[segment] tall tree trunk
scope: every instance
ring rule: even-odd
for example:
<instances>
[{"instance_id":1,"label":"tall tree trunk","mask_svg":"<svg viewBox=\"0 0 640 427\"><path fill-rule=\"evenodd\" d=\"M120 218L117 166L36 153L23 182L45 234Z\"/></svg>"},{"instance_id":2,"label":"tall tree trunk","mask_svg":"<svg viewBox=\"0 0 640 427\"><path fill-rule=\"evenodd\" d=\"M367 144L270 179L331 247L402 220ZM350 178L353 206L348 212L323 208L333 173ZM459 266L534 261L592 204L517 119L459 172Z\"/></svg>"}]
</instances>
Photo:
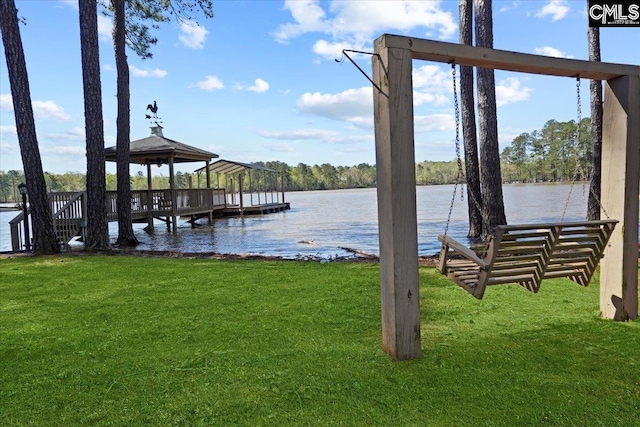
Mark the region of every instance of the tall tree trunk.
<instances>
[{"instance_id":1,"label":"tall tree trunk","mask_svg":"<svg viewBox=\"0 0 640 427\"><path fill-rule=\"evenodd\" d=\"M97 13L97 0L79 0L79 16L83 80L87 162L86 186L87 192L87 234L85 244L85 249L104 249L109 246L108 225L106 213L106 187L103 120L98 38Z\"/></svg>"},{"instance_id":2,"label":"tall tree trunk","mask_svg":"<svg viewBox=\"0 0 640 427\"><path fill-rule=\"evenodd\" d=\"M474 97L473 67L460 66L460 88L462 121L465 161L465 170L467 181L467 190L469 221L469 230L468 237L477 238L482 235L482 199L480 183L476 129ZM473 45L473 24L472 20L473 6L473 0L460 0L459 5L460 33L460 44Z\"/></svg>"},{"instance_id":3,"label":"tall tree trunk","mask_svg":"<svg viewBox=\"0 0 640 427\"><path fill-rule=\"evenodd\" d=\"M0 0L0 28L2 36L12 96L17 131L27 188L29 195L34 242L34 251L39 254L52 254L60 251L54 229L51 209L47 195L46 186L37 139L26 64L18 23L17 12L14 0Z\"/></svg>"},{"instance_id":4,"label":"tall tree trunk","mask_svg":"<svg viewBox=\"0 0 640 427\"><path fill-rule=\"evenodd\" d=\"M592 151L592 162L590 187L588 199L587 216L587 220L596 220L600 219L601 177L602 151L602 124L603 120L602 97L602 82L598 80L590 80L590 87L591 109L591 129ZM599 27L588 28L588 39L589 61L601 61L600 46Z\"/></svg>"},{"instance_id":5,"label":"tall tree trunk","mask_svg":"<svg viewBox=\"0 0 640 427\"><path fill-rule=\"evenodd\" d=\"M480 161L481 167L480 171L483 200L483 210L484 226L489 229L484 230L484 234L491 234L497 225L506 224L506 218L503 201L502 184L497 127L497 114L495 92L495 82L494 69L477 68L478 104L478 109L480 133ZM476 8L475 12L476 22L476 45L482 47L493 48L492 13L492 7L491 0L476 0Z\"/></svg>"},{"instance_id":6,"label":"tall tree trunk","mask_svg":"<svg viewBox=\"0 0 640 427\"><path fill-rule=\"evenodd\" d=\"M114 12L114 45L117 74L117 132L116 149L117 171L117 203L118 225L118 237L116 241L116 246L134 246L139 243L133 232L131 213L131 193L129 163L130 155L130 104L129 81L129 72L126 54L125 0L113 0Z\"/></svg>"}]
</instances>

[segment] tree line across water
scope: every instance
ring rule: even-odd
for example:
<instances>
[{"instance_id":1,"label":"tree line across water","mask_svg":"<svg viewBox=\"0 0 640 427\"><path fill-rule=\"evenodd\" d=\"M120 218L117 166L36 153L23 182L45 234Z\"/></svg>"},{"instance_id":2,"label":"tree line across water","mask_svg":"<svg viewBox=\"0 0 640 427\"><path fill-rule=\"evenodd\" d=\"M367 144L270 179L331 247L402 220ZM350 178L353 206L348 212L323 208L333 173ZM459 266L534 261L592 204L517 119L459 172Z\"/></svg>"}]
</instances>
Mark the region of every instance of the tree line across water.
<instances>
[{"instance_id":1,"label":"tree line across water","mask_svg":"<svg viewBox=\"0 0 640 427\"><path fill-rule=\"evenodd\" d=\"M578 133L575 121L563 122L550 120L539 130L519 135L501 153L501 168L504 182L536 182L586 179L589 172L591 155L590 119L586 118L581 121ZM352 166L336 166L326 163L319 165L309 165L302 163L292 166L280 161L256 162L263 166L276 170L284 176L285 191L361 188L376 187L376 166L365 163ZM423 161L416 164L416 184L423 185L454 184L458 179L457 160L448 161ZM86 177L84 173L74 172L56 174L45 172L45 179L48 191L83 191L86 187ZM16 186L25 179L22 170L0 171L0 202L17 202L20 197ZM188 188L190 176L193 186L197 186L197 175L188 173L176 172L176 188ZM131 176L131 189L142 190L147 188L147 177L140 172ZM152 176L153 189L169 188L169 177L161 175ZM263 182L269 178L253 175L252 180L253 188L264 188L274 184L274 180ZM107 190L116 190L116 174L107 173L106 179ZM211 186L217 186L218 182L213 177ZM247 176L243 187L249 189ZM219 186L229 185L222 179Z\"/></svg>"}]
</instances>

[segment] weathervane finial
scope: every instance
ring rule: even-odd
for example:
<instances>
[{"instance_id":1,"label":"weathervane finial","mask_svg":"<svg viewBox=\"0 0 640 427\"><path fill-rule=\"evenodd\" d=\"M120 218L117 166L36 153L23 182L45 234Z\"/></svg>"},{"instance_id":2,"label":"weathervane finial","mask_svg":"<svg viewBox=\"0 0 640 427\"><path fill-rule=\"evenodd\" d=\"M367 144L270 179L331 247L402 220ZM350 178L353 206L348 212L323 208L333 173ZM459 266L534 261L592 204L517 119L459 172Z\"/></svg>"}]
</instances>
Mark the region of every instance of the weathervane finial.
<instances>
[{"instance_id":1,"label":"weathervane finial","mask_svg":"<svg viewBox=\"0 0 640 427\"><path fill-rule=\"evenodd\" d=\"M146 110L147 111L151 111L152 115L146 114L145 117L146 119L153 120L153 122L157 124L162 123L160 119L157 114L158 108L156 101L154 99L153 104L148 104Z\"/></svg>"}]
</instances>

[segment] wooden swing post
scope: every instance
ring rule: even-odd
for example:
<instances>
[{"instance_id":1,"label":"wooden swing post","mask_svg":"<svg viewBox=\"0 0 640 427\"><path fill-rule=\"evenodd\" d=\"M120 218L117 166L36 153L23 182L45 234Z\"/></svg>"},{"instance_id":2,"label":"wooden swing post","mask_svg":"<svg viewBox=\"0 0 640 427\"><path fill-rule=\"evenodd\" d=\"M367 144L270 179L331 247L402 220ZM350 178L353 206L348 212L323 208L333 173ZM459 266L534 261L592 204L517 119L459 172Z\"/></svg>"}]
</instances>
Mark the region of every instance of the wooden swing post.
<instances>
[{"instance_id":1,"label":"wooden swing post","mask_svg":"<svg viewBox=\"0 0 640 427\"><path fill-rule=\"evenodd\" d=\"M419 358L420 354L420 326L418 288L417 222L415 201L413 101L412 84L412 59L416 59L536 74L606 80L604 112L602 207L611 217L620 221L611 238L602 264L600 305L603 318L619 320L634 319L638 313L638 166L640 147L640 67L628 65L549 57L393 35L383 35L376 40L373 61L374 101L380 253L383 347L395 360Z\"/></svg>"}]
</instances>

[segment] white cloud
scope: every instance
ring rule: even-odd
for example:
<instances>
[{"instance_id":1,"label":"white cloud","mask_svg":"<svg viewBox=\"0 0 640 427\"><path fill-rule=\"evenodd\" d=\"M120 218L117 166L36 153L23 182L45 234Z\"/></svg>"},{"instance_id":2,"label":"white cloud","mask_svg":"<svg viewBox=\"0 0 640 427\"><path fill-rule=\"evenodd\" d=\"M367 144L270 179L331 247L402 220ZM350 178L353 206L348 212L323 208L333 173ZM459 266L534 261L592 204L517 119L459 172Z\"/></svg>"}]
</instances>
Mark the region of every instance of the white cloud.
<instances>
[{"instance_id":1,"label":"white cloud","mask_svg":"<svg viewBox=\"0 0 640 427\"><path fill-rule=\"evenodd\" d=\"M333 60L344 48L364 50L378 34L386 32L405 32L421 28L426 31L437 30L440 39L450 39L457 31L456 21L451 13L442 10L440 1L330 1L327 10L323 9L319 0L286 0L284 8L291 13L293 21L282 25L272 34L276 41L285 43L294 38L307 33L322 33L331 37L331 41L321 39L314 44L313 51L317 54Z\"/></svg>"},{"instance_id":2,"label":"white cloud","mask_svg":"<svg viewBox=\"0 0 640 427\"><path fill-rule=\"evenodd\" d=\"M298 129L300 130L282 131L259 131L260 136L270 139L295 141L314 140L329 144L351 144L372 141L374 139L373 135L343 135L336 131L330 131L319 129Z\"/></svg>"},{"instance_id":3,"label":"white cloud","mask_svg":"<svg viewBox=\"0 0 640 427\"><path fill-rule=\"evenodd\" d=\"M19 152L19 148L18 144L14 143L11 143L2 141L1 143L0 141L0 151L4 152L6 154L12 154L17 153Z\"/></svg>"},{"instance_id":4,"label":"white cloud","mask_svg":"<svg viewBox=\"0 0 640 427\"><path fill-rule=\"evenodd\" d=\"M12 95L10 94L0 94L0 108L6 110L13 111Z\"/></svg>"},{"instance_id":5,"label":"white cloud","mask_svg":"<svg viewBox=\"0 0 640 427\"><path fill-rule=\"evenodd\" d=\"M350 89L337 94L307 93L303 94L297 101L297 106L300 112L304 114L314 115L339 121L351 122L354 126L364 128L372 128L373 124L373 103L371 87L364 87L357 89Z\"/></svg>"},{"instance_id":6,"label":"white cloud","mask_svg":"<svg viewBox=\"0 0 640 427\"><path fill-rule=\"evenodd\" d=\"M85 141L85 129L78 126L68 130L62 134L53 134L47 135L47 139L48 138L55 141Z\"/></svg>"},{"instance_id":7,"label":"white cloud","mask_svg":"<svg viewBox=\"0 0 640 427\"><path fill-rule=\"evenodd\" d=\"M148 77L163 78L169 73L165 70L162 70L157 68L155 69L146 68L142 69L137 67L131 64L129 67L132 74L136 77Z\"/></svg>"},{"instance_id":8,"label":"white cloud","mask_svg":"<svg viewBox=\"0 0 640 427\"><path fill-rule=\"evenodd\" d=\"M308 0L292 1L286 0L284 8L289 10L295 22L293 23L282 24L279 29L274 35L277 41L281 42L285 42L300 35L308 32L323 31L329 30L330 25L323 20L326 15L324 11L319 5L317 0Z\"/></svg>"},{"instance_id":9,"label":"white cloud","mask_svg":"<svg viewBox=\"0 0 640 427\"><path fill-rule=\"evenodd\" d=\"M181 42L187 47L193 49L201 49L204 47L204 43L209 32L204 26L191 21L185 21L180 24L181 33L178 37Z\"/></svg>"},{"instance_id":10,"label":"white cloud","mask_svg":"<svg viewBox=\"0 0 640 427\"><path fill-rule=\"evenodd\" d=\"M336 136L338 133L334 131L330 131L313 129L301 129L297 130L276 132L268 131L260 131L259 133L262 137L281 140L324 140L324 139Z\"/></svg>"},{"instance_id":11,"label":"white cloud","mask_svg":"<svg viewBox=\"0 0 640 427\"><path fill-rule=\"evenodd\" d=\"M529 99L529 96L533 89L522 86L520 81L516 78L508 78L501 81L496 85L496 105L501 106L506 104L525 100Z\"/></svg>"},{"instance_id":12,"label":"white cloud","mask_svg":"<svg viewBox=\"0 0 640 427\"><path fill-rule=\"evenodd\" d=\"M57 147L45 148L41 148L40 151L44 154L55 155L59 155L69 157L75 157L80 156L85 157L86 153L85 147L77 146L55 146Z\"/></svg>"},{"instance_id":13,"label":"white cloud","mask_svg":"<svg viewBox=\"0 0 640 427\"><path fill-rule=\"evenodd\" d=\"M0 135L1 135L5 137L17 137L17 130L16 126L0 126Z\"/></svg>"},{"instance_id":14,"label":"white cloud","mask_svg":"<svg viewBox=\"0 0 640 427\"><path fill-rule=\"evenodd\" d=\"M504 6L499 9L499 13L503 13L508 11L511 10L515 9L520 5L520 1L512 1L510 5Z\"/></svg>"},{"instance_id":15,"label":"white cloud","mask_svg":"<svg viewBox=\"0 0 640 427\"><path fill-rule=\"evenodd\" d=\"M239 89L243 89L254 92L258 93L262 93L268 91L270 87L269 83L262 79L258 78L255 81L253 86L246 87L239 85L235 86Z\"/></svg>"},{"instance_id":16,"label":"white cloud","mask_svg":"<svg viewBox=\"0 0 640 427\"><path fill-rule=\"evenodd\" d=\"M536 17L542 17L551 16L552 21L557 21L563 19L568 13L570 9L566 0L551 0L545 6L536 13Z\"/></svg>"},{"instance_id":17,"label":"white cloud","mask_svg":"<svg viewBox=\"0 0 640 427\"><path fill-rule=\"evenodd\" d=\"M266 146L270 151L279 152L293 152L294 150L292 146L290 144L286 143L268 143L270 144L266 144Z\"/></svg>"},{"instance_id":18,"label":"white cloud","mask_svg":"<svg viewBox=\"0 0 640 427\"><path fill-rule=\"evenodd\" d=\"M62 107L56 105L54 101L41 101L35 100L31 102L35 118L53 118L64 121L67 121L71 119L64 111ZM11 111L13 111L13 107L12 96L9 94L0 94L0 108Z\"/></svg>"},{"instance_id":19,"label":"white cloud","mask_svg":"<svg viewBox=\"0 0 640 427\"><path fill-rule=\"evenodd\" d=\"M207 75L203 81L197 82L197 86L201 89L205 90L210 91L218 89L224 89L224 84L215 76L211 75Z\"/></svg>"},{"instance_id":20,"label":"white cloud","mask_svg":"<svg viewBox=\"0 0 640 427\"><path fill-rule=\"evenodd\" d=\"M351 43L343 42L332 43L322 39L317 41L314 45L312 49L314 53L325 58L330 59L337 59L341 58L343 49L348 49L361 48L361 46L355 46ZM351 57L356 56L352 53L349 53Z\"/></svg>"},{"instance_id":21,"label":"white cloud","mask_svg":"<svg viewBox=\"0 0 640 427\"><path fill-rule=\"evenodd\" d=\"M424 65L413 70L412 76L414 92L414 105L419 106L425 103L431 103L437 105L442 105L450 102L448 97L452 90L452 86L451 73L444 71L439 65Z\"/></svg>"},{"instance_id":22,"label":"white cloud","mask_svg":"<svg viewBox=\"0 0 640 427\"><path fill-rule=\"evenodd\" d=\"M72 118L65 113L63 108L57 105L52 101L33 101L32 103L34 112L34 116L40 118L53 118L64 121L68 121Z\"/></svg>"},{"instance_id":23,"label":"white cloud","mask_svg":"<svg viewBox=\"0 0 640 427\"><path fill-rule=\"evenodd\" d=\"M419 116L415 116L414 121L414 132L418 133L440 131L446 131L455 129L455 123L453 115L449 114L430 114L432 115Z\"/></svg>"},{"instance_id":24,"label":"white cloud","mask_svg":"<svg viewBox=\"0 0 640 427\"><path fill-rule=\"evenodd\" d=\"M573 58L571 57L573 56L567 55L558 49L549 46L546 46L542 47L538 47L533 50L535 54L547 56L559 58Z\"/></svg>"},{"instance_id":25,"label":"white cloud","mask_svg":"<svg viewBox=\"0 0 640 427\"><path fill-rule=\"evenodd\" d=\"M99 14L97 18L98 30L98 35L100 40L110 42L112 41L113 26L113 22L112 18Z\"/></svg>"}]
</instances>

